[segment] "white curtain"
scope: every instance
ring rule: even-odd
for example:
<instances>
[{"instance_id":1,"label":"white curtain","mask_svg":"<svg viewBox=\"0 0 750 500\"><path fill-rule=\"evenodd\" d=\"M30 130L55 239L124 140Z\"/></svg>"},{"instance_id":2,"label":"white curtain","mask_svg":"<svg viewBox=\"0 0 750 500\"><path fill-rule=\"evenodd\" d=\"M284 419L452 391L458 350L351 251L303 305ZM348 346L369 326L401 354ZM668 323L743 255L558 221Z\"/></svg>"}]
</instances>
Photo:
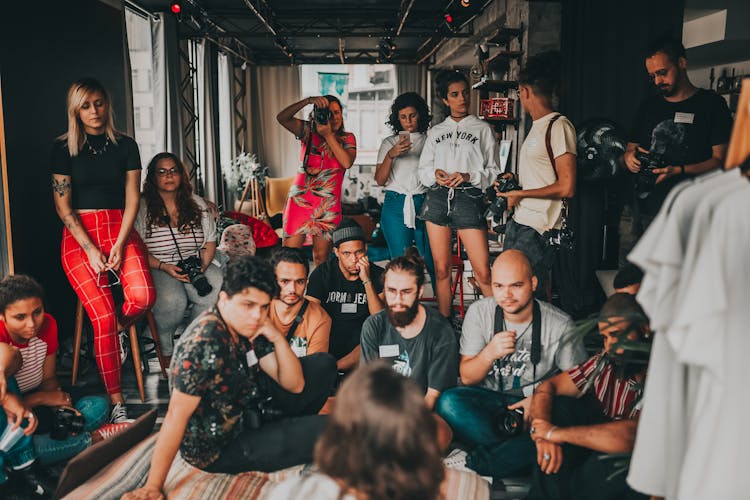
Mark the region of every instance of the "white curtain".
<instances>
[{"instance_id":1,"label":"white curtain","mask_svg":"<svg viewBox=\"0 0 750 500\"><path fill-rule=\"evenodd\" d=\"M217 102L219 122L218 124L219 134L219 157L222 171L235 156L235 137L233 123L233 96L232 92L233 78L233 73L231 57L219 52L218 57L218 104ZM223 183L221 178L217 178L217 187L223 192ZM219 199L225 198L220 195Z\"/></svg>"},{"instance_id":2,"label":"white curtain","mask_svg":"<svg viewBox=\"0 0 750 500\"><path fill-rule=\"evenodd\" d=\"M154 57L162 60L160 76L163 80L163 97L164 101L160 106L165 120L163 133L164 137L165 149L184 159L185 148L184 143L182 114L180 108L181 104L179 47L177 30L178 26L175 16L171 15L159 14L161 22L151 24L154 31L153 39L155 44Z\"/></svg>"},{"instance_id":3,"label":"white curtain","mask_svg":"<svg viewBox=\"0 0 750 500\"><path fill-rule=\"evenodd\" d=\"M255 66L250 73L251 111L248 115L248 128L253 136L251 144L255 147L255 152L262 163L267 164L273 177L289 177L295 174L300 161L300 144L293 135L279 124L275 118L278 112L285 107L301 99L300 94L299 66L265 66L260 68Z\"/></svg>"},{"instance_id":4,"label":"white curtain","mask_svg":"<svg viewBox=\"0 0 750 500\"><path fill-rule=\"evenodd\" d=\"M198 64L197 72L199 105L198 110L200 124L199 155L203 177L204 192L203 197L213 202L217 202L218 184L221 180L217 178L217 125L218 118L217 101L217 85L215 77L217 73L217 52L215 46L202 40L198 47L198 60L203 62Z\"/></svg>"},{"instance_id":5,"label":"white curtain","mask_svg":"<svg viewBox=\"0 0 750 500\"><path fill-rule=\"evenodd\" d=\"M428 74L426 65L413 65L395 64L396 71L398 95L407 92L416 92L425 99L429 99L428 90Z\"/></svg>"}]
</instances>

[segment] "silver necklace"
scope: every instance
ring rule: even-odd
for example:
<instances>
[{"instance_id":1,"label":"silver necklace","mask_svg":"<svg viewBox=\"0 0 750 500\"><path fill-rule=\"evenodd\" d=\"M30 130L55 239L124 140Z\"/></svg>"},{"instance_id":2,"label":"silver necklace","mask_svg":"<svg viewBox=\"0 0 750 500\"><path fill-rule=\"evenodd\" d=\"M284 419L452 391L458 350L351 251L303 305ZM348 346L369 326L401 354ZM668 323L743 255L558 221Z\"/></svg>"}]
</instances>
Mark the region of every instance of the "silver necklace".
<instances>
[{"instance_id":1,"label":"silver necklace","mask_svg":"<svg viewBox=\"0 0 750 500\"><path fill-rule=\"evenodd\" d=\"M86 137L85 144L88 148L89 150L94 156L99 155L103 153L107 150L107 147L110 143L109 137L105 135L105 142L103 146L99 149L94 148L92 144L88 141L88 136Z\"/></svg>"}]
</instances>

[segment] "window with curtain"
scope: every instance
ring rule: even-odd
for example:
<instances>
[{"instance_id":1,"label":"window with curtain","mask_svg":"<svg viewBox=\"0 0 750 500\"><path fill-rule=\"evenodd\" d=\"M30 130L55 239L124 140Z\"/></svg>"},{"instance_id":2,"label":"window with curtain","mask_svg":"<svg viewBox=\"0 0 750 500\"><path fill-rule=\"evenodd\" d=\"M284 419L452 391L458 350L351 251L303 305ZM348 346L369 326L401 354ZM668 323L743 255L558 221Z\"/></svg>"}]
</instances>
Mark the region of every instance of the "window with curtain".
<instances>
[{"instance_id":1,"label":"window with curtain","mask_svg":"<svg viewBox=\"0 0 750 500\"><path fill-rule=\"evenodd\" d=\"M233 94L232 90L233 78L232 58L222 53L218 53L218 77L217 81L218 87L219 146L219 157L222 168L226 165L234 158L235 154L233 119ZM223 182L219 179L219 187L223 189Z\"/></svg>"},{"instance_id":2,"label":"window with curtain","mask_svg":"<svg viewBox=\"0 0 750 500\"><path fill-rule=\"evenodd\" d=\"M163 134L159 129L159 123L153 118L160 115L155 112L160 100L157 94L158 88L154 80L154 55L152 35L152 20L126 7L125 12L126 28L130 62L133 94L133 112L135 128L135 139L139 147L141 157L144 167L154 155L165 149Z\"/></svg>"}]
</instances>

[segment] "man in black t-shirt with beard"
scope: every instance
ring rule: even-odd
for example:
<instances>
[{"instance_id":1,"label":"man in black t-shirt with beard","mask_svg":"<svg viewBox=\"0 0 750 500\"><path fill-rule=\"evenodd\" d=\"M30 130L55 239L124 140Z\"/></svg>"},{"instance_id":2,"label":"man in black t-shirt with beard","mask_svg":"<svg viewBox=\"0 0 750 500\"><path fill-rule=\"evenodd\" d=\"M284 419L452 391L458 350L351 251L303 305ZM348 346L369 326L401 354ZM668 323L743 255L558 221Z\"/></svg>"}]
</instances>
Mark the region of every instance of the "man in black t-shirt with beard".
<instances>
[{"instance_id":1,"label":"man in black t-shirt with beard","mask_svg":"<svg viewBox=\"0 0 750 500\"><path fill-rule=\"evenodd\" d=\"M382 279L383 269L369 262L364 234L360 226L354 221L344 220L332 234L335 257L318 266L311 274L307 290L307 296L309 300L320 303L332 319L329 344L329 352L337 359L337 367L340 372L348 372L356 367L360 358L360 333L365 319L383 309L382 290Z\"/></svg>"},{"instance_id":2,"label":"man in black t-shirt with beard","mask_svg":"<svg viewBox=\"0 0 750 500\"><path fill-rule=\"evenodd\" d=\"M384 290L386 309L368 318L362 327L361 342L361 358L363 363L384 359L389 361L396 372L414 380L424 393L426 406L432 410L437 399L443 391L456 385L458 378L458 357L456 336L450 323L435 308L426 308L419 303L423 290L425 269L423 260L419 256L415 247L411 247L404 256L397 257L389 262L385 269Z\"/></svg>"},{"instance_id":3,"label":"man in black t-shirt with beard","mask_svg":"<svg viewBox=\"0 0 750 500\"><path fill-rule=\"evenodd\" d=\"M649 76L660 93L644 100L638 110L623 159L629 171L640 176L636 183L642 187L636 189L637 200L635 208L641 217L637 224L634 232L638 237L658 211L671 188L682 180L721 168L725 157L732 124L732 119L725 100L712 91L695 87L688 78L685 49L680 42L670 38L662 38L649 47L645 63ZM649 179L645 173L641 173L642 163L635 155L639 152L662 158L661 167L653 170L654 177Z\"/></svg>"}]
</instances>

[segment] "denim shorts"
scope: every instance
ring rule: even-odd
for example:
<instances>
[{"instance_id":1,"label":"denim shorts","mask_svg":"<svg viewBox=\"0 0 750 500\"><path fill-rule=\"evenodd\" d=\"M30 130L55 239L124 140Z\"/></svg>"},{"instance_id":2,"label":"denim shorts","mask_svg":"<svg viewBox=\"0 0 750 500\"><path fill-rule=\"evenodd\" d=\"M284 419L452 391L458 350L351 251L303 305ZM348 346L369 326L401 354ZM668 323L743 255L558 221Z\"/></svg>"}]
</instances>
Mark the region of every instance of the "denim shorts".
<instances>
[{"instance_id":1,"label":"denim shorts","mask_svg":"<svg viewBox=\"0 0 750 500\"><path fill-rule=\"evenodd\" d=\"M487 229L487 223L484 215L485 211L484 193L478 188L468 185L463 185L453 189L438 185L431 188L426 194L419 219L442 226L448 226L455 229Z\"/></svg>"}]
</instances>

